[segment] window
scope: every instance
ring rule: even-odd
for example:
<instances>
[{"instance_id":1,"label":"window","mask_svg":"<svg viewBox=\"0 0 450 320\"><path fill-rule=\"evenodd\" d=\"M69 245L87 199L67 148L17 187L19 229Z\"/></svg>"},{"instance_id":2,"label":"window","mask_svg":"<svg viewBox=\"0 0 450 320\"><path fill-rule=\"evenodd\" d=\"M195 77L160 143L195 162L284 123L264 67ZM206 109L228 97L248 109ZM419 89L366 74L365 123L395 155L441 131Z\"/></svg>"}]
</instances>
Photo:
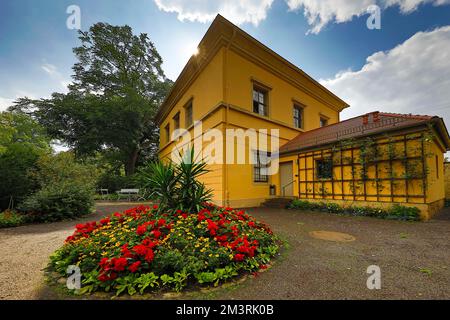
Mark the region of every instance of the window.
<instances>
[{"instance_id":1,"label":"window","mask_svg":"<svg viewBox=\"0 0 450 320\"><path fill-rule=\"evenodd\" d=\"M171 138L170 140L170 124L167 124L165 127L165 140L167 143L170 142Z\"/></svg>"},{"instance_id":2,"label":"window","mask_svg":"<svg viewBox=\"0 0 450 320\"><path fill-rule=\"evenodd\" d=\"M328 119L324 117L320 117L320 127L323 127L328 125Z\"/></svg>"},{"instance_id":3,"label":"window","mask_svg":"<svg viewBox=\"0 0 450 320\"><path fill-rule=\"evenodd\" d=\"M179 112L173 117L174 125L174 130L176 130L180 128L180 114Z\"/></svg>"},{"instance_id":4,"label":"window","mask_svg":"<svg viewBox=\"0 0 450 320\"><path fill-rule=\"evenodd\" d=\"M254 87L253 90L253 112L258 114L262 116L266 116L268 115L267 100L268 95L268 91L263 89L259 87Z\"/></svg>"},{"instance_id":5,"label":"window","mask_svg":"<svg viewBox=\"0 0 450 320\"><path fill-rule=\"evenodd\" d=\"M300 106L296 104L294 104L293 111L293 115L294 127L299 128L303 128L303 107Z\"/></svg>"},{"instance_id":6,"label":"window","mask_svg":"<svg viewBox=\"0 0 450 320\"><path fill-rule=\"evenodd\" d=\"M189 128L193 123L193 104L191 100L185 107L185 113L186 111L185 120L186 128Z\"/></svg>"},{"instance_id":7,"label":"window","mask_svg":"<svg viewBox=\"0 0 450 320\"><path fill-rule=\"evenodd\" d=\"M260 151L254 151L254 158L253 177L253 181L256 182L268 182L268 170L270 158L271 155L270 152Z\"/></svg>"},{"instance_id":8,"label":"window","mask_svg":"<svg viewBox=\"0 0 450 320\"><path fill-rule=\"evenodd\" d=\"M332 159L319 159L321 160L316 160L316 168L317 178L320 179L332 179L333 177L333 164Z\"/></svg>"}]
</instances>

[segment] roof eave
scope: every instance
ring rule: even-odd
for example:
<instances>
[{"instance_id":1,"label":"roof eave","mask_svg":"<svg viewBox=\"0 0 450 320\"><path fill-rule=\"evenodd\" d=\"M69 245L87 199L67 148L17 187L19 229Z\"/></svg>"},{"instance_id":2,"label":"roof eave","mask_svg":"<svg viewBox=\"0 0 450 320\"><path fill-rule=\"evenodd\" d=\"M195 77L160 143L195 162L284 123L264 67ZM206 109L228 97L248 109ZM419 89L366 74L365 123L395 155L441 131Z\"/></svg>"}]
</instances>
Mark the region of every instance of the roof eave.
<instances>
[{"instance_id":1,"label":"roof eave","mask_svg":"<svg viewBox=\"0 0 450 320\"><path fill-rule=\"evenodd\" d=\"M402 131L402 130L415 128L419 127L423 127L431 123L438 123L440 129L438 132L440 136L440 139L444 144L449 152L450 148L450 139L449 135L442 118L437 117L433 117L432 119L411 124L399 127L387 128L381 132L377 132L369 133L352 138L359 139L371 136L378 136L388 132ZM327 142L309 146L307 146L279 152L279 156L285 156L290 155L301 152L305 152L310 151L316 149L322 149L335 144L338 140ZM444 138L446 134L446 139ZM445 134L443 135L443 131Z\"/></svg>"},{"instance_id":2,"label":"roof eave","mask_svg":"<svg viewBox=\"0 0 450 320\"><path fill-rule=\"evenodd\" d=\"M198 45L199 48L202 48L204 43L208 41L215 43L222 38L224 40L221 46L227 45L231 40L224 30L228 27L235 31L239 32L240 34L263 50L269 53L271 56L310 81L321 91L336 101L334 104L335 110L340 112L350 105L344 101L302 70L250 35L220 15L217 15ZM189 82L190 79L195 76L195 72L191 75L188 74L193 64L196 68L201 69L200 64L207 58L201 59L210 54L209 52L206 52L202 55L192 56L188 61L174 83L169 93L161 105L155 117L155 121L160 124L165 115L167 109L172 107L171 103L174 95L177 91L183 88L183 84L179 84L182 82ZM217 37L217 39L212 39L213 35ZM217 29L217 33L213 31Z\"/></svg>"},{"instance_id":3,"label":"roof eave","mask_svg":"<svg viewBox=\"0 0 450 320\"><path fill-rule=\"evenodd\" d=\"M445 123L441 117L436 117L438 116L431 118L431 121L437 125L437 128L436 128L440 136L440 140L443 142L444 146L446 149L446 151L450 151L450 136L446 126Z\"/></svg>"}]
</instances>

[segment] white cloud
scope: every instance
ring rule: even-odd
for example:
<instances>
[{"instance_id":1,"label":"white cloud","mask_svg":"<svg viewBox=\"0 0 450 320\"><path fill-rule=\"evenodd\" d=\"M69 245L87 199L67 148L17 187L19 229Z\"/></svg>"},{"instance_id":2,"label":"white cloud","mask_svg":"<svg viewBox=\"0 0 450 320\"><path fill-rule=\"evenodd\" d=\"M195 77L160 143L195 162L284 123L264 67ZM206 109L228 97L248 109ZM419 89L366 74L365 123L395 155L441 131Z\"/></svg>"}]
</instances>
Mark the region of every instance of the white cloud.
<instances>
[{"instance_id":1,"label":"white cloud","mask_svg":"<svg viewBox=\"0 0 450 320\"><path fill-rule=\"evenodd\" d=\"M0 98L0 112L4 111L10 106L13 104L14 99L7 98L1 97Z\"/></svg>"},{"instance_id":2,"label":"white cloud","mask_svg":"<svg viewBox=\"0 0 450 320\"><path fill-rule=\"evenodd\" d=\"M449 0L384 0L385 3L385 7L393 6L394 5L398 5L403 13L408 13L416 10L419 6L423 4L430 3L434 5L434 6L438 6L442 5L449 4L450 2Z\"/></svg>"},{"instance_id":3,"label":"white cloud","mask_svg":"<svg viewBox=\"0 0 450 320\"><path fill-rule=\"evenodd\" d=\"M14 90L15 94L11 95L10 94L8 98L4 97L0 97L0 112L5 110L9 107L13 105L13 102L20 98L26 97L32 99L36 99L36 95L28 91L22 90ZM10 97L15 96L12 98Z\"/></svg>"},{"instance_id":4,"label":"white cloud","mask_svg":"<svg viewBox=\"0 0 450 320\"><path fill-rule=\"evenodd\" d=\"M351 21L354 17L358 17L367 13L367 10L370 5L378 5L382 8L387 8L393 6L399 6L401 12L407 14L416 10L422 4L430 3L436 6L450 4L450 0L286 0L287 3L290 10L296 11L302 9L305 16L311 26L310 33L319 33L328 23L341 23Z\"/></svg>"},{"instance_id":5,"label":"white cloud","mask_svg":"<svg viewBox=\"0 0 450 320\"><path fill-rule=\"evenodd\" d=\"M450 26L440 28L426 32L419 32L401 44L388 51L375 53L368 57L365 65L359 71L346 71L338 73L333 79L319 81L351 106L342 112L342 119L377 110L391 112L436 115L443 117L450 130Z\"/></svg>"},{"instance_id":6,"label":"white cloud","mask_svg":"<svg viewBox=\"0 0 450 320\"><path fill-rule=\"evenodd\" d=\"M354 17L358 17L367 14L369 6L373 5L377 5L384 9L393 6L398 6L402 14L407 14L417 10L420 5L425 4L430 4L438 6L450 4L450 0L284 0L291 11L298 11L302 10L311 28L309 32L318 34L328 23L341 23L351 21ZM159 9L166 12L177 13L178 19L182 21L197 21L203 23L210 22L219 13L236 24L251 23L256 26L267 17L267 13L271 6L274 0L153 0Z\"/></svg>"},{"instance_id":7,"label":"white cloud","mask_svg":"<svg viewBox=\"0 0 450 320\"><path fill-rule=\"evenodd\" d=\"M251 23L256 26L261 21L265 19L270 8L274 0L228 0L224 1L214 0L154 0L159 9L166 12L172 12L177 13L178 19L182 21L186 20L191 21L197 21L203 23L209 22L213 20L215 16L219 13L234 23L238 24Z\"/></svg>"},{"instance_id":8,"label":"white cloud","mask_svg":"<svg viewBox=\"0 0 450 320\"><path fill-rule=\"evenodd\" d=\"M303 9L304 14L312 28L310 31L313 33L319 33L325 25L331 22L341 23L344 22L349 21L355 16L359 16L366 13L368 7L376 2L375 0L347 1L349 0L287 0L288 8L293 11Z\"/></svg>"},{"instance_id":9,"label":"white cloud","mask_svg":"<svg viewBox=\"0 0 450 320\"><path fill-rule=\"evenodd\" d=\"M53 65L48 63L44 63L41 67L45 72L52 76L59 75L59 71L58 73L56 66Z\"/></svg>"},{"instance_id":10,"label":"white cloud","mask_svg":"<svg viewBox=\"0 0 450 320\"><path fill-rule=\"evenodd\" d=\"M72 83L71 82L66 80L62 80L61 79L60 84L63 88L64 90L68 90L68 86Z\"/></svg>"},{"instance_id":11,"label":"white cloud","mask_svg":"<svg viewBox=\"0 0 450 320\"><path fill-rule=\"evenodd\" d=\"M65 77L60 73L55 65L44 62L41 66L41 69L45 71L50 77L57 81L57 82L65 92L66 90L67 92L68 84L70 84L70 81L67 81Z\"/></svg>"}]
</instances>

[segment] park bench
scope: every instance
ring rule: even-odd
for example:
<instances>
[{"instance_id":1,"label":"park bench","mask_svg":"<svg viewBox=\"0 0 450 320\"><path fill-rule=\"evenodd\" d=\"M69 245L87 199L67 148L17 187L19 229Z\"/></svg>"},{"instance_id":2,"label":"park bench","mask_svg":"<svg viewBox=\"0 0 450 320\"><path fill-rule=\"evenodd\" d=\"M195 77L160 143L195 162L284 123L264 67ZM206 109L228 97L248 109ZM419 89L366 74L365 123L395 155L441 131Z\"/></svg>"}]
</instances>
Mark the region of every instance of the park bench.
<instances>
[{"instance_id":1,"label":"park bench","mask_svg":"<svg viewBox=\"0 0 450 320\"><path fill-rule=\"evenodd\" d=\"M97 190L99 191L99 192L102 196L106 195L109 195L109 189L101 188Z\"/></svg>"},{"instance_id":2,"label":"park bench","mask_svg":"<svg viewBox=\"0 0 450 320\"><path fill-rule=\"evenodd\" d=\"M128 196L128 201L130 201L132 196L136 197L139 196L139 189L121 189L118 191L117 192L119 200L123 195ZM143 197L138 197L137 200L143 199Z\"/></svg>"}]
</instances>

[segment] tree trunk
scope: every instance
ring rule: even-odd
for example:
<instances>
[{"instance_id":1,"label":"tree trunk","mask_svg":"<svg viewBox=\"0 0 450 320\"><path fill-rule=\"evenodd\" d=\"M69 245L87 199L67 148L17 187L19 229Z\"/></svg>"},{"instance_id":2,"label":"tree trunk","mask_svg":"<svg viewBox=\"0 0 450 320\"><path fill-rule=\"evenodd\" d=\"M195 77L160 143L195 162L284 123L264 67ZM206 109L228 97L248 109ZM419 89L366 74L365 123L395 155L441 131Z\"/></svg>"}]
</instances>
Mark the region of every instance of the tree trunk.
<instances>
[{"instance_id":1,"label":"tree trunk","mask_svg":"<svg viewBox=\"0 0 450 320\"><path fill-rule=\"evenodd\" d=\"M126 176L128 176L134 174L135 172L136 163L138 158L139 150L140 149L136 148L129 154L127 161L126 159L125 168L125 172Z\"/></svg>"}]
</instances>

